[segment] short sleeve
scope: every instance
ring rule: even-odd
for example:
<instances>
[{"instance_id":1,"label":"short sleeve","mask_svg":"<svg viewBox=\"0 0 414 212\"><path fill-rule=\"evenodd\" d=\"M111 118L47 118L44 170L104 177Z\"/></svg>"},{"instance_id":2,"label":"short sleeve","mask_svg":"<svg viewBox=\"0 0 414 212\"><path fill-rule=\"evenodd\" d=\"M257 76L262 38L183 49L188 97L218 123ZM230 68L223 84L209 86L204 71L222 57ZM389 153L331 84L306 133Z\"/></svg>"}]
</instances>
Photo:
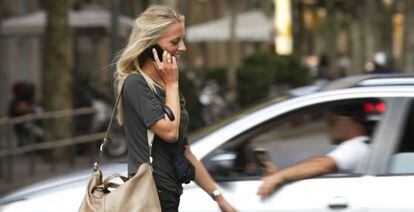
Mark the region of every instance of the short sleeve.
<instances>
[{"instance_id":1,"label":"short sleeve","mask_svg":"<svg viewBox=\"0 0 414 212\"><path fill-rule=\"evenodd\" d=\"M356 141L352 141L350 142L345 142L339 145L339 146L329 153L326 155L333 159L337 165L339 170L344 171L351 172L349 171L354 171L360 161L366 156L369 151L368 147L365 143Z\"/></svg>"},{"instance_id":2,"label":"short sleeve","mask_svg":"<svg viewBox=\"0 0 414 212\"><path fill-rule=\"evenodd\" d=\"M142 119L147 128L149 128L159 120L164 117L164 113L162 109L162 102L155 96L156 94L149 87L142 75L136 74L132 74L128 76L125 82L123 93L123 104L126 104L131 107L137 112Z\"/></svg>"}]
</instances>

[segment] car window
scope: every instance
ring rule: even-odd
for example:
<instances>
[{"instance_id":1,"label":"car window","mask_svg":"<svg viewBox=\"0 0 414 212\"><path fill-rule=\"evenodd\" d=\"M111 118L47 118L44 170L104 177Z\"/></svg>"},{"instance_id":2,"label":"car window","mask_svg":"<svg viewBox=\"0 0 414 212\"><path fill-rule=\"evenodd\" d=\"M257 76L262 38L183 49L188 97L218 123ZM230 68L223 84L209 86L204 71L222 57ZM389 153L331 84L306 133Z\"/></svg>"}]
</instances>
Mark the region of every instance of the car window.
<instances>
[{"instance_id":1,"label":"car window","mask_svg":"<svg viewBox=\"0 0 414 212\"><path fill-rule=\"evenodd\" d=\"M205 136L206 136L224 126L248 114L266 107L273 104L292 98L292 96L288 95L284 95L276 98L272 98L271 100L264 100L264 101L254 105L241 110L222 120L211 125L202 128L196 131L191 133L188 138L188 142L191 144L196 142L200 140Z\"/></svg>"},{"instance_id":2,"label":"car window","mask_svg":"<svg viewBox=\"0 0 414 212\"><path fill-rule=\"evenodd\" d=\"M384 103L377 99L360 99L351 101L350 100L333 102L316 105L296 110L275 118L248 131L227 142L215 150L202 160L212 174L217 180L238 177L264 176L263 161L270 160L276 167L281 168L287 167L306 159L316 156L323 156L335 149L338 145L332 143L331 135L328 128L330 115L333 109L343 105L359 105L367 114L366 126L369 134L375 129L376 124L386 107ZM368 146L370 141L366 141Z\"/></svg>"},{"instance_id":3,"label":"car window","mask_svg":"<svg viewBox=\"0 0 414 212\"><path fill-rule=\"evenodd\" d=\"M392 155L388 169L388 174L414 174L414 165L413 167L414 161L414 105L412 102L408 115L407 120L405 124L399 146L396 152Z\"/></svg>"}]
</instances>

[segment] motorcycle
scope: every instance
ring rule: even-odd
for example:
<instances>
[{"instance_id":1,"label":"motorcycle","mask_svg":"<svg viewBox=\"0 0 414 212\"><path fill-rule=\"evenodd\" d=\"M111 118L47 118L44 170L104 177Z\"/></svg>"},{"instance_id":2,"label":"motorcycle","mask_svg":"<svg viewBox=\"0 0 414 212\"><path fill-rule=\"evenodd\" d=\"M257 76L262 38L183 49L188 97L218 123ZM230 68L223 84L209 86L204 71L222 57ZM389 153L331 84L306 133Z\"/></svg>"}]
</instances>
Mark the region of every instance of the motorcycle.
<instances>
[{"instance_id":1,"label":"motorcycle","mask_svg":"<svg viewBox=\"0 0 414 212\"><path fill-rule=\"evenodd\" d=\"M105 151L106 155L113 158L123 156L127 153L127 146L124 134L122 127L114 121L112 124L111 130L109 134L108 142L106 146ZM92 106L96 111L92 119L91 128L91 132L105 132L111 117L113 108L109 104L102 100L98 99L92 99Z\"/></svg>"}]
</instances>

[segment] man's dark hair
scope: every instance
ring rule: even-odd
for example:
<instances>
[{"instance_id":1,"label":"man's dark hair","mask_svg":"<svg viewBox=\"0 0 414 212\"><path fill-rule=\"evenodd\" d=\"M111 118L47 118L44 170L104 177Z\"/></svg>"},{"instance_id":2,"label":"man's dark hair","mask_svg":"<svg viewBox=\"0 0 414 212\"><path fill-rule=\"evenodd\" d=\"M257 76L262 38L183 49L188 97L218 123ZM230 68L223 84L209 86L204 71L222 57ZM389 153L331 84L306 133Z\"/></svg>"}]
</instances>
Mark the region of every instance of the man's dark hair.
<instances>
[{"instance_id":1,"label":"man's dark hair","mask_svg":"<svg viewBox=\"0 0 414 212\"><path fill-rule=\"evenodd\" d=\"M355 103L353 104L337 105L332 108L331 112L338 115L347 117L351 118L355 121L364 126L366 126L367 122L367 114L364 109L363 105L358 103Z\"/></svg>"}]
</instances>

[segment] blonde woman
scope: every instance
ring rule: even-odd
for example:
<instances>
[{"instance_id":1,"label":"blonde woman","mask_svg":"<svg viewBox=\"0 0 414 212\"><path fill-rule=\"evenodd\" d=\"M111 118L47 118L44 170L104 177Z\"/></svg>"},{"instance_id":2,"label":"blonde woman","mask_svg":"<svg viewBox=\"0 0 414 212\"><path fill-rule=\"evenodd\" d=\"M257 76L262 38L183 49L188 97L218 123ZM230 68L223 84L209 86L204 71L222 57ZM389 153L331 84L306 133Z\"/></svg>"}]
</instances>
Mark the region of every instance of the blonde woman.
<instances>
[{"instance_id":1,"label":"blonde woman","mask_svg":"<svg viewBox=\"0 0 414 212\"><path fill-rule=\"evenodd\" d=\"M189 147L185 136L189 119L185 106L184 98L179 91L179 73L178 66L180 59L180 55L186 51L184 40L185 32L184 17L172 9L166 6L153 5L144 11L136 20L127 45L119 56L117 63L117 69L115 73L115 87L118 93L122 91L122 100L119 106L117 116L118 122L124 126L128 148L128 174L133 175L141 164L147 162L150 155L147 140L147 128L155 133L151 154L154 177L158 192L161 205L163 211L178 211L179 202L182 191L182 184L193 180L204 190L214 198L222 211L236 211L218 191L215 183L201 162L194 156ZM162 49L158 54L154 44L158 45Z\"/></svg>"}]
</instances>

